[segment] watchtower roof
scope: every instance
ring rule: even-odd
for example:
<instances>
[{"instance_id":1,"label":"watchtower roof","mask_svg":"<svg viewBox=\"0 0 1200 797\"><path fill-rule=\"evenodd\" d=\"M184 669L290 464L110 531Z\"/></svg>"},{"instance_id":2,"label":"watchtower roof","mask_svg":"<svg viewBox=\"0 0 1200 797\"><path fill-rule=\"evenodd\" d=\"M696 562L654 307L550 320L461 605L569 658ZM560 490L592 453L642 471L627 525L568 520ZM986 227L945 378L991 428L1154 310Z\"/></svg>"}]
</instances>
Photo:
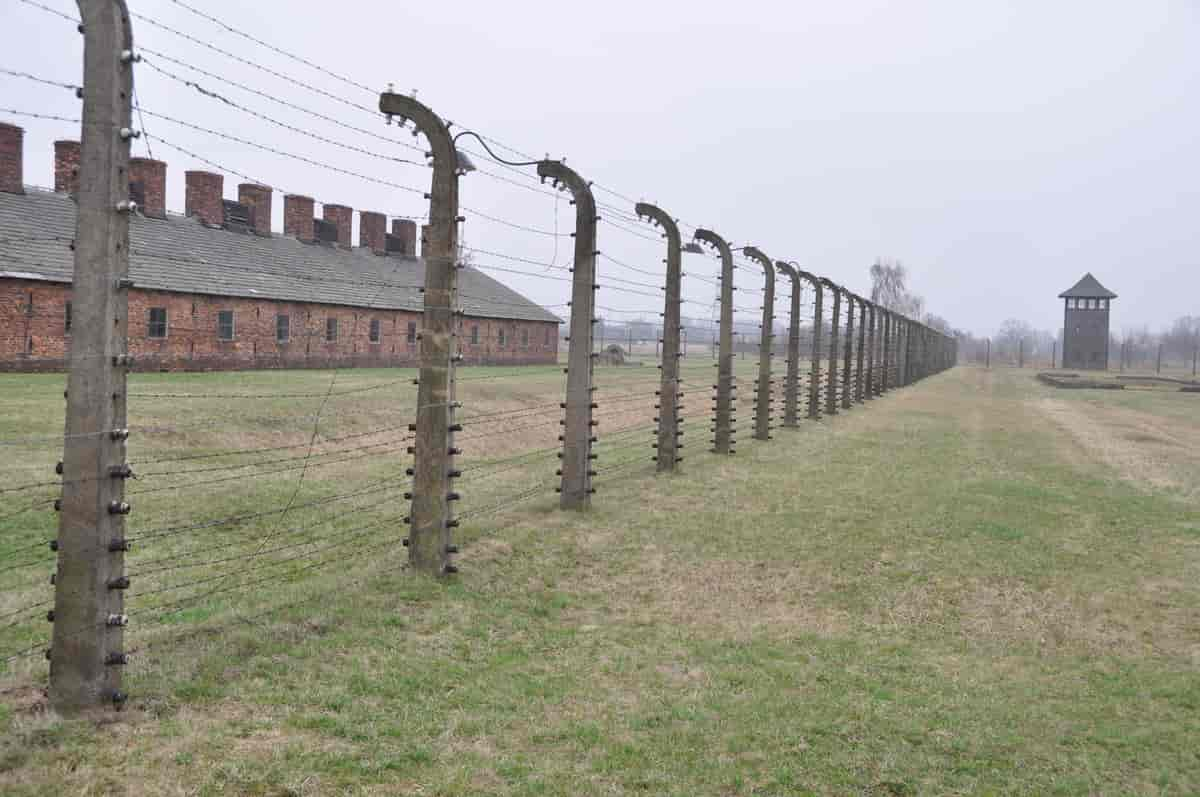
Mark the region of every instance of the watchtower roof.
<instances>
[{"instance_id":1,"label":"watchtower roof","mask_svg":"<svg viewBox=\"0 0 1200 797\"><path fill-rule=\"evenodd\" d=\"M1089 271L1071 288L1059 294L1059 298L1117 298L1117 294L1110 291L1098 282Z\"/></svg>"}]
</instances>

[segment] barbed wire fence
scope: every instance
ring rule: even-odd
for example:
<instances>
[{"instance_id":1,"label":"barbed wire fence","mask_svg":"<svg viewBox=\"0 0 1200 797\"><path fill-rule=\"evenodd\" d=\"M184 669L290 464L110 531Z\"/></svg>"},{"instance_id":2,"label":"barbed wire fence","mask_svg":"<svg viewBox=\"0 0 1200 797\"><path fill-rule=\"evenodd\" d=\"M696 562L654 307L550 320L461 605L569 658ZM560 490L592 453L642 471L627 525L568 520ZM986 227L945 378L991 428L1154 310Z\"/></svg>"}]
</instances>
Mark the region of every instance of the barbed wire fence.
<instances>
[{"instance_id":1,"label":"barbed wire fence","mask_svg":"<svg viewBox=\"0 0 1200 797\"><path fill-rule=\"evenodd\" d=\"M14 68L0 73L83 102L75 114L11 108L10 115L81 126L76 235L4 240L3 261L34 266L50 247L69 250L75 264L64 434L16 434L0 442L7 452L0 578L0 662L16 690L47 679L50 700L63 711L126 703L125 676L163 669L169 648L188 636L221 634L233 623L251 623L403 567L438 577L453 575L462 543L520 520L519 505L552 498L565 510L583 510L621 481L679 470L706 451L734 455L738 441L779 439L778 426L797 426L845 411L954 365L956 342L799 267L675 217L661 207L587 179L563 160L537 158L480 131L452 123L412 96L379 91L178 0L168 1L246 44L242 51L125 8L124 0L81 0L82 19L32 0L18 1L64 20L64 35L84 36L83 86ZM128 189L131 149L138 143L173 151L224 174L283 190L247 160L251 152L393 195L392 219L423 222L423 276L387 259L373 278L307 277L279 268L272 276L359 289L348 340L390 306L382 297L395 288L421 296L415 331L392 327L412 348L419 371L363 375L335 362L300 389L276 388L271 379L245 380L246 388L208 391L206 382L138 374L137 336L131 333L129 259L149 254L129 231L140 212ZM564 317L565 369L559 362L558 332L532 341L529 326L476 319L465 307L486 298L460 290L459 276L468 268L538 286L547 310ZM459 202L459 181L469 174L530 198L543 216L510 219L510 210ZM138 81L158 81L199 94L209 111L201 123L138 101ZM609 364L601 319L615 319L627 330L628 363ZM465 351L509 352L514 365L461 371ZM497 229L535 244L542 257L488 243ZM131 25L145 25L166 43L135 48ZM62 319L30 297L25 323ZM551 365L528 364L515 354L549 348ZM255 124L308 141L299 152ZM310 346L323 332L306 321L298 336ZM210 334L211 327L185 321L172 330ZM224 70L202 64L192 51L226 62ZM207 262L183 253L171 261L194 267ZM264 87L259 80L284 82L291 94ZM297 71L338 84L332 92Z\"/></svg>"}]
</instances>

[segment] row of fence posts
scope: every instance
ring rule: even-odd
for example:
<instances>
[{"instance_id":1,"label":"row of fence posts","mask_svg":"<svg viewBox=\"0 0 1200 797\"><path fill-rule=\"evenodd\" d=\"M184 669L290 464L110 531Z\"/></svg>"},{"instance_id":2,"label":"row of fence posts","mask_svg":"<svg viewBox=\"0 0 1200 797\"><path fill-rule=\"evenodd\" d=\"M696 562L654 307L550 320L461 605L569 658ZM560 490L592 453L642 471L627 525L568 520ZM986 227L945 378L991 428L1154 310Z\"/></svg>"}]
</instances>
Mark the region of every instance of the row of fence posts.
<instances>
[{"instance_id":1,"label":"row of fence posts","mask_svg":"<svg viewBox=\"0 0 1200 797\"><path fill-rule=\"evenodd\" d=\"M52 547L57 552L49 692L56 709L68 712L125 702L120 667L125 664L123 591L130 586L124 570L127 504L123 487L131 472L127 462L126 386L131 361L127 344L129 217L137 209L129 197L130 141L138 135L130 121L135 50L125 0L79 0L84 38L84 83L73 289L75 314L69 364L59 529ZM406 544L411 565L420 572L439 576L453 572L457 467L455 370L460 360L457 245L459 177L465 173L446 122L416 99L388 92L380 96L380 111L411 125L429 141L433 174L424 250L425 277L410 516ZM816 292L807 418L820 419L822 307L827 291L833 304L823 413L838 413L839 321L843 300L848 312L840 398L844 409L953 366L957 341L789 263L774 262L753 246L741 252L762 266L766 284L754 430L757 440L770 440L774 273L785 273L793 284L784 399L784 427L797 427L800 413L799 300L802 280ZM561 161L537 161L537 175L571 194L576 212L574 259L559 490L562 509L587 509L594 491L596 433L593 336L596 282L596 206L589 183ZM676 472L682 459L680 348L681 239L676 222L657 206L638 203L634 212L660 226L667 241L667 274L661 340L662 360L654 457L659 472ZM713 452L734 453L733 266L731 246L714 231L697 230L695 240L716 250L721 260L721 306L713 422ZM853 336L855 307L861 311L857 343Z\"/></svg>"},{"instance_id":2,"label":"row of fence posts","mask_svg":"<svg viewBox=\"0 0 1200 797\"><path fill-rule=\"evenodd\" d=\"M1119 359L1119 371L1123 373L1131 360L1129 352L1129 341L1122 341ZM1155 363L1155 374L1161 374L1163 367L1164 344L1160 343L1156 346ZM1191 362L1191 370L1193 378L1197 376L1200 363L1200 346L1193 351ZM1025 368L1025 354L1024 339L1019 339L1018 345L1017 368ZM1052 344L1051 368L1059 368L1058 343L1056 339ZM991 368L991 341L989 337L986 341L985 356L985 367Z\"/></svg>"},{"instance_id":3,"label":"row of fence posts","mask_svg":"<svg viewBox=\"0 0 1200 797\"><path fill-rule=\"evenodd\" d=\"M1129 351L1129 340L1122 341L1119 363L1119 370L1123 373L1128 365L1132 365L1132 357ZM1164 344L1160 343L1156 346L1155 361L1155 374L1162 374L1163 367ZM1198 365L1200 365L1200 345L1193 349L1191 360L1191 374L1194 379L1198 374Z\"/></svg>"}]
</instances>

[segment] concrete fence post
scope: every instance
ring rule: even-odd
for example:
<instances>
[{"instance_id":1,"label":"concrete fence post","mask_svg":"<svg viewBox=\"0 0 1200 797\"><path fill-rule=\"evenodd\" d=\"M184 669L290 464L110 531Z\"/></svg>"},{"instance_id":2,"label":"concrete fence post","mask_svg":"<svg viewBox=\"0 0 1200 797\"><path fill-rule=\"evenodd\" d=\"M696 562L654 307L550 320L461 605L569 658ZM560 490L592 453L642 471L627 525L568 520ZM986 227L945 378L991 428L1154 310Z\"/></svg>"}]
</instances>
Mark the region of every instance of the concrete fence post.
<instances>
[{"instance_id":1,"label":"concrete fence post","mask_svg":"<svg viewBox=\"0 0 1200 797\"><path fill-rule=\"evenodd\" d=\"M880 396L892 389L893 383L892 373L893 361L892 347L893 343L893 314L891 310L886 310L881 307L882 323L882 348L881 355L882 363L880 385Z\"/></svg>"},{"instance_id":2,"label":"concrete fence post","mask_svg":"<svg viewBox=\"0 0 1200 797\"><path fill-rule=\"evenodd\" d=\"M657 472L674 472L682 458L677 451L683 446L679 438L683 435L679 416L680 402L684 393L680 390L679 363L682 353L680 346L681 324L681 241L677 223L658 207L645 203L636 203L635 210L637 215L659 225L667 242L665 297L663 317L661 378L658 394L658 424L656 448Z\"/></svg>"},{"instance_id":3,"label":"concrete fence post","mask_svg":"<svg viewBox=\"0 0 1200 797\"><path fill-rule=\"evenodd\" d=\"M542 160L537 167L539 178L552 180L554 187L564 186L571 193L576 210L576 220L567 372L561 459L560 508L580 511L589 507L593 491L591 479L594 474L592 446L594 438L594 365L597 355L593 350L594 329L597 321L595 312L596 274L596 207L590 185L575 172L560 161ZM632 328L628 342L632 353Z\"/></svg>"},{"instance_id":4,"label":"concrete fence post","mask_svg":"<svg viewBox=\"0 0 1200 797\"><path fill-rule=\"evenodd\" d=\"M721 260L720 293L719 345L718 355L713 436L714 452L721 454L734 454L734 440L732 431L734 390L732 329L733 323L733 266L732 253L728 244L722 237L707 229L697 229L693 239L715 248Z\"/></svg>"},{"instance_id":5,"label":"concrete fence post","mask_svg":"<svg viewBox=\"0 0 1200 797\"><path fill-rule=\"evenodd\" d=\"M847 317L844 348L841 393L841 407L847 410L851 408L853 401L853 387L852 372L855 343L854 335L855 331L855 301L854 294L848 290L844 291L846 302Z\"/></svg>"},{"instance_id":6,"label":"concrete fence post","mask_svg":"<svg viewBox=\"0 0 1200 797\"><path fill-rule=\"evenodd\" d=\"M445 122L432 111L412 97L386 92L380 96L380 112L410 120L429 143L433 167L429 215L422 252L425 268L423 321L420 336L420 366L416 414L412 500L407 543L410 564L416 571L435 577L457 572L450 560L452 552L453 502L460 498L454 491L455 433L462 429L455 421L455 366L459 359L457 288L459 266L456 261L460 166L456 149Z\"/></svg>"},{"instance_id":7,"label":"concrete fence post","mask_svg":"<svg viewBox=\"0 0 1200 797\"><path fill-rule=\"evenodd\" d=\"M864 403L864 366L867 323L867 301L856 294L853 299L858 303L859 312L858 339L856 357L856 365L854 385L854 399L856 403Z\"/></svg>"},{"instance_id":8,"label":"concrete fence post","mask_svg":"<svg viewBox=\"0 0 1200 797\"><path fill-rule=\"evenodd\" d=\"M911 385L916 381L917 375L917 355L916 346L917 342L916 329L916 323L909 318L905 325L905 329L906 351L905 356L906 378L906 385Z\"/></svg>"},{"instance_id":9,"label":"concrete fence post","mask_svg":"<svg viewBox=\"0 0 1200 797\"><path fill-rule=\"evenodd\" d=\"M755 428L754 437L760 441L770 440L771 420L771 359L773 355L774 292L775 280L774 265L768 257L755 247L743 247L743 255L758 262L762 266L764 273L764 290L760 336L759 369L756 384L756 406L754 418Z\"/></svg>"},{"instance_id":10,"label":"concrete fence post","mask_svg":"<svg viewBox=\"0 0 1200 797\"><path fill-rule=\"evenodd\" d=\"M798 427L798 415L800 376L799 358L800 338L799 330L800 324L802 289L798 270L788 262L778 261L776 265L777 269L790 277L792 288L791 292L789 329L786 368L787 373L784 390L784 427L793 428Z\"/></svg>"},{"instance_id":11,"label":"concrete fence post","mask_svg":"<svg viewBox=\"0 0 1200 797\"><path fill-rule=\"evenodd\" d=\"M823 333L823 288L820 278L806 271L797 272L811 283L814 290L814 305L813 326L810 359L810 374L808 390L808 402L807 413L809 418L813 420L819 420L821 416L820 395L821 369L821 344Z\"/></svg>"},{"instance_id":12,"label":"concrete fence post","mask_svg":"<svg viewBox=\"0 0 1200 797\"><path fill-rule=\"evenodd\" d=\"M914 347L915 351L914 358L914 382L920 381L927 376L926 346L927 342L927 329L919 322L914 322Z\"/></svg>"},{"instance_id":13,"label":"concrete fence post","mask_svg":"<svg viewBox=\"0 0 1200 797\"><path fill-rule=\"evenodd\" d=\"M908 384L913 384L919 380L920 376L919 325L915 322L910 320L908 326L907 334L909 338L908 355Z\"/></svg>"},{"instance_id":14,"label":"concrete fence post","mask_svg":"<svg viewBox=\"0 0 1200 797\"><path fill-rule=\"evenodd\" d=\"M876 382L877 376L875 370L877 335L877 322L876 305L868 300L867 304L868 312L868 334L866 376L866 399L874 399L877 395L877 386Z\"/></svg>"},{"instance_id":15,"label":"concrete fence post","mask_svg":"<svg viewBox=\"0 0 1200 797\"><path fill-rule=\"evenodd\" d=\"M126 461L127 419L127 373L131 364L127 346L129 218L135 209L130 200L128 171L132 133L131 106L134 60L132 34L125 0L79 0L84 44L84 81L72 296L73 323L69 362L59 526L56 542L57 562L50 657L50 700L55 709L68 715L107 704L120 706L126 698L121 690L125 617L123 591L129 584L124 574L125 516L131 509L124 499L124 481L130 474Z\"/></svg>"},{"instance_id":16,"label":"concrete fence post","mask_svg":"<svg viewBox=\"0 0 1200 797\"><path fill-rule=\"evenodd\" d=\"M826 278L822 278L823 284L830 289L833 298L830 332L830 342L826 380L826 413L830 415L836 415L838 411L837 400L838 356L841 298L841 290L836 284Z\"/></svg>"}]
</instances>

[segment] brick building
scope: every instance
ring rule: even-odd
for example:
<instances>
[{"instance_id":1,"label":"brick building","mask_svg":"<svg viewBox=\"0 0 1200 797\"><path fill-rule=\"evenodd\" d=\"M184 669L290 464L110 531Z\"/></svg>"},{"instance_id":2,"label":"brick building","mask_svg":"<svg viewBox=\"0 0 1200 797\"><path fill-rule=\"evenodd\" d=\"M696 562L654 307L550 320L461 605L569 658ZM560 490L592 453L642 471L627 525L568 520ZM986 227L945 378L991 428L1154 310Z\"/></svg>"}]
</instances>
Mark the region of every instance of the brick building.
<instances>
[{"instance_id":1,"label":"brick building","mask_svg":"<svg viewBox=\"0 0 1200 797\"><path fill-rule=\"evenodd\" d=\"M1091 274L1087 273L1073 287L1058 296L1064 300L1063 353L1062 368L1107 370L1110 344L1110 316L1111 300L1118 296L1100 284Z\"/></svg>"},{"instance_id":2,"label":"brick building","mask_svg":"<svg viewBox=\"0 0 1200 797\"><path fill-rule=\"evenodd\" d=\"M238 185L237 202L225 200L222 174L186 171L185 216L165 211L166 163L134 157L130 164L130 195L139 207L130 227L129 345L137 368L187 370L412 365L418 360L424 266L417 254L417 227L412 220L394 219L389 233L385 214L360 211L358 246L351 246L352 208L324 203L322 218L314 218L313 198L285 195L283 234L270 231L272 189L252 183ZM54 191L24 186L21 128L0 123L0 371L63 370L71 339L71 290L76 209L72 196L77 178L80 145L72 141L55 142ZM461 347L466 363L539 364L557 361L559 318L475 268L460 270Z\"/></svg>"}]
</instances>

